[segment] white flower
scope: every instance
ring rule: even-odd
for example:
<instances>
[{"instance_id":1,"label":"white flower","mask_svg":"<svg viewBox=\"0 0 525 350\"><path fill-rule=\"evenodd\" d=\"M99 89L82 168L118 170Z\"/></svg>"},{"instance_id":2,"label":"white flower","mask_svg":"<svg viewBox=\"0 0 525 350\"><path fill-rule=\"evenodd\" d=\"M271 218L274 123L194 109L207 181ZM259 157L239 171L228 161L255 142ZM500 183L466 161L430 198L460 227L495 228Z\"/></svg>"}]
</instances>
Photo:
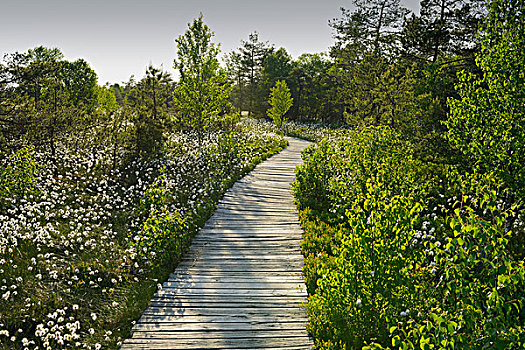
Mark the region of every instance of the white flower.
<instances>
[{"instance_id":1,"label":"white flower","mask_svg":"<svg viewBox=\"0 0 525 350\"><path fill-rule=\"evenodd\" d=\"M357 307L360 308L362 307L362 303L361 299L357 299L356 304Z\"/></svg>"}]
</instances>

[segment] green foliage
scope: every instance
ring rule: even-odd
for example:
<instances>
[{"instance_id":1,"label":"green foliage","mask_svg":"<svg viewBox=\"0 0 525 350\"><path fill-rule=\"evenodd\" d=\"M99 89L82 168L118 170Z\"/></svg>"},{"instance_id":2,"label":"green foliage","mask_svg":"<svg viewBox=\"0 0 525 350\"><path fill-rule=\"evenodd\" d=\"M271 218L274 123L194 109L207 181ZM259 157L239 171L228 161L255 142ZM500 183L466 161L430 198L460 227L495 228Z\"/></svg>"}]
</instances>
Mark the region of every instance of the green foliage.
<instances>
[{"instance_id":1,"label":"green foliage","mask_svg":"<svg viewBox=\"0 0 525 350\"><path fill-rule=\"evenodd\" d=\"M291 112L295 117L295 119L314 120L324 122L337 120L341 114L339 110L341 102L337 100L337 93L336 82L330 74L333 64L325 54L302 54L296 61L292 62L292 68L287 79L295 102Z\"/></svg>"},{"instance_id":2,"label":"green foliage","mask_svg":"<svg viewBox=\"0 0 525 350\"><path fill-rule=\"evenodd\" d=\"M17 141L24 138L22 143L36 145L47 144L51 150L52 156L55 157L56 144L62 140L65 134L80 134L86 130L86 126L92 124L97 101L96 98L97 78L96 74L85 61L81 59L71 62L64 60L61 51L55 48L51 49L40 46L23 53L15 53L4 56L4 64L0 64L0 129L1 138L11 146L18 147Z\"/></svg>"},{"instance_id":3,"label":"green foliage","mask_svg":"<svg viewBox=\"0 0 525 350\"><path fill-rule=\"evenodd\" d=\"M287 121L284 116L292 106L293 102L290 91L285 81L277 81L275 86L271 89L270 96L268 101L271 107L267 112L268 116L273 120L277 127L282 128L283 122Z\"/></svg>"},{"instance_id":4,"label":"green foliage","mask_svg":"<svg viewBox=\"0 0 525 350\"><path fill-rule=\"evenodd\" d=\"M349 132L338 140L320 142L317 148L310 148L304 153L305 163L297 170L294 188L304 232L302 250L305 257L304 271L309 295L308 311L310 318L308 328L319 349L391 349L500 348L518 348L524 345L525 268L522 253L509 249L513 235L508 229L508 217L515 217L521 224L523 213L520 206L506 207L501 199L505 197L503 184L491 173L462 175L453 167L439 167L424 163L415 157L412 145L387 128L367 128Z\"/></svg>"},{"instance_id":5,"label":"green foliage","mask_svg":"<svg viewBox=\"0 0 525 350\"><path fill-rule=\"evenodd\" d=\"M97 112L98 111L104 115L108 115L114 113L119 107L115 95L109 88L96 85L95 89L96 103Z\"/></svg>"},{"instance_id":6,"label":"green foliage","mask_svg":"<svg viewBox=\"0 0 525 350\"><path fill-rule=\"evenodd\" d=\"M144 217L140 229L132 243L139 257L151 259L165 264L172 257L176 257L181 254L183 247L183 243L189 238L185 236L189 233L184 221L177 212L169 212L166 207L166 196L170 196L166 192L165 175L161 175L147 188L141 199L137 210L140 215Z\"/></svg>"},{"instance_id":7,"label":"green foliage","mask_svg":"<svg viewBox=\"0 0 525 350\"><path fill-rule=\"evenodd\" d=\"M217 57L220 51L218 46L211 42L213 33L208 26L204 24L202 14L188 26L188 30L176 39L177 47L177 58L174 62L174 67L179 70L180 78L174 93L176 103L182 115L182 121L186 126L199 130L206 129L212 118L222 113L229 105L228 99L231 91L231 87L224 72L221 68Z\"/></svg>"},{"instance_id":8,"label":"green foliage","mask_svg":"<svg viewBox=\"0 0 525 350\"><path fill-rule=\"evenodd\" d=\"M429 93L415 91L418 83L416 65L406 66L399 64L389 64L385 59L374 54L364 56L363 60L355 64L350 75L345 75L344 80L347 84L344 93L347 109L345 116L348 124L355 126L386 125L398 131L408 138L414 139L419 138L426 133L424 122L429 121Z\"/></svg>"},{"instance_id":9,"label":"green foliage","mask_svg":"<svg viewBox=\"0 0 525 350\"><path fill-rule=\"evenodd\" d=\"M37 190L37 185L35 176L38 166L38 164L34 158L34 148L29 146L25 146L10 156L6 163L0 167L0 208L2 208L5 199L10 199L21 198L29 194L36 194Z\"/></svg>"},{"instance_id":10,"label":"green foliage","mask_svg":"<svg viewBox=\"0 0 525 350\"><path fill-rule=\"evenodd\" d=\"M525 185L525 108L523 101L525 94L525 77L523 71L525 64L525 25L523 21L525 6L523 1L490 1L489 12L483 27L482 40L482 50L475 60L483 72L483 77L478 78L467 72L460 73L460 82L455 86L460 98L449 100L450 111L446 125L448 129L446 136L450 143L468 156L478 170L493 172L514 191L518 193L518 197L523 196Z\"/></svg>"},{"instance_id":11,"label":"green foliage","mask_svg":"<svg viewBox=\"0 0 525 350\"><path fill-rule=\"evenodd\" d=\"M421 7L418 15L413 14L406 19L402 33L401 41L405 55L437 63L440 59L448 57L469 57L479 49L475 39L482 16L482 8L485 1L473 0L423 0L419 3Z\"/></svg>"}]
</instances>

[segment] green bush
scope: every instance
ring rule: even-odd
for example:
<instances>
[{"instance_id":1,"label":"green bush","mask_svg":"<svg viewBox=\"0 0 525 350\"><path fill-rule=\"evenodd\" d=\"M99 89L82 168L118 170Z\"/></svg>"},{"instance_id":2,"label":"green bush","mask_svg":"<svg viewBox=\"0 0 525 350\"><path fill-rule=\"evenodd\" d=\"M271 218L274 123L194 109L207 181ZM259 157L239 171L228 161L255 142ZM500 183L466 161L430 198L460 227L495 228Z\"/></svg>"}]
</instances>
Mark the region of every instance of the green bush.
<instances>
[{"instance_id":1,"label":"green bush","mask_svg":"<svg viewBox=\"0 0 525 350\"><path fill-rule=\"evenodd\" d=\"M349 133L335 142L323 141L304 152L305 162L297 171L294 187L304 231L302 250L305 257L304 271L309 295L308 311L310 318L308 328L318 349L394 348L413 349L464 348L515 348L523 346L525 340L523 308L525 294L523 257L508 247L515 233L509 229L509 222L520 222L520 206L507 207L501 198L505 198L502 185L491 173L461 174L454 168L423 163L415 157L413 147L387 128L369 128Z\"/></svg>"},{"instance_id":2,"label":"green bush","mask_svg":"<svg viewBox=\"0 0 525 350\"><path fill-rule=\"evenodd\" d=\"M31 194L36 193L37 189L36 182L36 178L35 174L39 165L34 158L34 151L32 147L24 146L16 152L12 154L4 165L0 169L0 200L6 198L20 198L27 194ZM2 202L0 201L0 207Z\"/></svg>"}]
</instances>

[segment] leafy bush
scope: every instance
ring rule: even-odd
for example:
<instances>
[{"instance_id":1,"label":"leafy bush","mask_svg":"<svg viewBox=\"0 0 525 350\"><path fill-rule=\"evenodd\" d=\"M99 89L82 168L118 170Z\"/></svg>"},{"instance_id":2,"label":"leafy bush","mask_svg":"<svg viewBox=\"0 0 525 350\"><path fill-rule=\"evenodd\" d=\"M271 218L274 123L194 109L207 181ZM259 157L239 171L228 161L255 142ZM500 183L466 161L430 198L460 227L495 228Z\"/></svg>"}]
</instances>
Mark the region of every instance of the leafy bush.
<instances>
[{"instance_id":1,"label":"leafy bush","mask_svg":"<svg viewBox=\"0 0 525 350\"><path fill-rule=\"evenodd\" d=\"M516 205L509 209L502 200L505 196L501 182L490 173L461 174L453 167L427 164L414 157L413 147L387 128L369 128L352 132L334 142L321 141L317 148L311 148L304 152L305 163L297 169L294 188L304 232L302 248L305 259L304 271L309 295L308 311L310 318L309 328L318 349L391 348L415 349L446 348L516 348L525 344L523 308L525 299L525 281L523 256L509 249L509 242L517 233L510 230L508 217L513 217L512 226L516 231L523 226L521 208Z\"/></svg>"},{"instance_id":2,"label":"leafy bush","mask_svg":"<svg viewBox=\"0 0 525 350\"><path fill-rule=\"evenodd\" d=\"M37 189L36 182L36 172L38 168L38 164L34 158L34 150L32 147L24 146L5 160L0 169L0 182L2 185L0 188L0 209L2 206L2 200L9 199L9 200L22 197L27 194L35 194Z\"/></svg>"}]
</instances>

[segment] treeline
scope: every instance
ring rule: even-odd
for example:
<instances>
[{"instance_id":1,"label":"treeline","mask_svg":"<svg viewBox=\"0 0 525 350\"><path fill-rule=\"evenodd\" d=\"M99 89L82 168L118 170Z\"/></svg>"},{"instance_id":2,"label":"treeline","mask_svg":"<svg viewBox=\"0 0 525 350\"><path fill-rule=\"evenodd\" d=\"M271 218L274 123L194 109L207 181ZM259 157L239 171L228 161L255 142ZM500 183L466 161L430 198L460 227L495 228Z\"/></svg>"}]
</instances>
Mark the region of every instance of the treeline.
<instances>
[{"instance_id":1,"label":"treeline","mask_svg":"<svg viewBox=\"0 0 525 350\"><path fill-rule=\"evenodd\" d=\"M54 156L57 140L65 130L81 130L91 123L95 115L107 114L114 110L115 104L113 94L106 89L97 85L97 76L85 60L79 59L73 62L65 60L61 50L54 48L50 49L41 46L22 53L7 54L4 58L4 62L0 67L0 144L4 146L8 145L15 146L23 137L28 142L38 145L48 144Z\"/></svg>"},{"instance_id":2,"label":"treeline","mask_svg":"<svg viewBox=\"0 0 525 350\"><path fill-rule=\"evenodd\" d=\"M329 54L304 54L294 61L284 48L277 49L266 42L261 41L256 31L227 57L227 68L234 85L232 92L232 104L240 111L247 111L252 115L264 116L270 89L277 80L285 80L291 89L294 105L288 114L291 120L303 120L344 124L357 126L388 125L406 135L424 141L426 147L443 144L437 136L444 131L442 124L448 111L447 98L457 97L454 89L459 71L481 74L474 62L474 55L481 50L476 37L484 10L484 0L422 0L420 14L416 15L400 5L399 0L374 0L368 1L354 0L354 10L341 9L342 16L329 22L334 32L335 43L329 50Z\"/></svg>"},{"instance_id":3,"label":"treeline","mask_svg":"<svg viewBox=\"0 0 525 350\"><path fill-rule=\"evenodd\" d=\"M85 60L80 59L74 62L66 61L60 49L39 47L21 53L7 54L0 66L0 150L17 150L24 144L47 148L52 159L56 158L56 143L65 143L94 148L103 140L110 140L113 157L113 169L119 159L129 160L134 157L151 158L163 150L168 132L179 130L196 130L200 140L208 127L230 131L235 120L227 114L231 107L229 100L231 84L218 59L219 51L218 45L212 42L213 33L201 16L188 25L188 30L177 39L178 56L174 61L174 66L178 71L180 78L178 82L174 82L170 74L158 68L148 66L142 79L137 80L132 76L126 83L101 86L97 84L97 75Z\"/></svg>"},{"instance_id":4,"label":"treeline","mask_svg":"<svg viewBox=\"0 0 525 350\"><path fill-rule=\"evenodd\" d=\"M327 54L302 54L297 60L293 60L290 54L283 48L278 49L266 42L260 41L258 32L250 34L248 40L241 42L241 46L227 55L225 60L228 73L233 85L231 100L234 107L238 112L245 111L251 116L262 117L269 107L268 100L271 88L275 86L278 81L286 81L287 85L291 91L294 102L288 114L294 120L315 120L327 122L339 120L339 103L331 97L335 92L336 85L334 77L329 74L333 64Z\"/></svg>"}]
</instances>

